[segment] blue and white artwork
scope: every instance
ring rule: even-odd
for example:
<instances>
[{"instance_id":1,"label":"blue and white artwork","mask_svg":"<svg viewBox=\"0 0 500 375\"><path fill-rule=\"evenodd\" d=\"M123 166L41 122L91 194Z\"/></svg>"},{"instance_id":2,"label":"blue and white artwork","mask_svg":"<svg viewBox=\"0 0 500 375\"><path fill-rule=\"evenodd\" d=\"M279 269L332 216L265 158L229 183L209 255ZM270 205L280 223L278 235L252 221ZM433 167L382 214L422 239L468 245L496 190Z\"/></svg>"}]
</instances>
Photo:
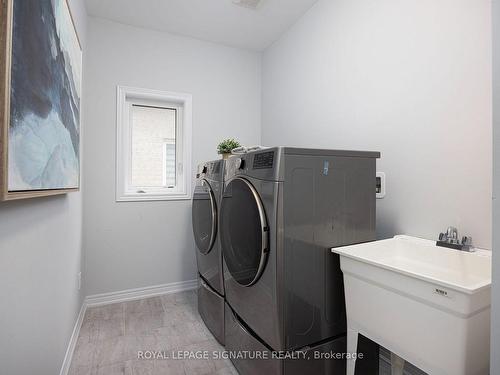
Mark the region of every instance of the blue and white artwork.
<instances>
[{"instance_id":1,"label":"blue and white artwork","mask_svg":"<svg viewBox=\"0 0 500 375\"><path fill-rule=\"evenodd\" d=\"M10 120L8 132L8 192L79 188L79 168L80 110L82 59L82 52L66 0L13 0L11 73L10 92Z\"/></svg>"}]
</instances>

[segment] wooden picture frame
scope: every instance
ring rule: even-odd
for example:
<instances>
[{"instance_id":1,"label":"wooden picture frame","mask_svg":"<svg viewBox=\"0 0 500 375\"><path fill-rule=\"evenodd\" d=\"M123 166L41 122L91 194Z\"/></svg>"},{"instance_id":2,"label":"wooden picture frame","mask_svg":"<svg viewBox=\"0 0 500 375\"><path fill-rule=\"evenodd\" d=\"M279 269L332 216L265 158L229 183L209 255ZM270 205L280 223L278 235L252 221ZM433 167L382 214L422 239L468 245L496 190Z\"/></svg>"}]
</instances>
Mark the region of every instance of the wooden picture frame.
<instances>
[{"instance_id":1,"label":"wooden picture frame","mask_svg":"<svg viewBox=\"0 0 500 375\"><path fill-rule=\"evenodd\" d=\"M64 194L71 192L79 191L80 187L80 130L81 90L78 94L78 116L74 115L75 121L78 125L78 147L74 151L77 164L77 186L73 187L55 188L45 187L22 190L24 189L9 190L9 129L11 125L11 81L13 45L14 2L23 0L0 0L0 201L6 201L23 199ZM78 44L80 52L80 58L82 53L81 45L71 12L67 0L59 0L65 2ZM80 62L80 78L81 76L81 60Z\"/></svg>"}]
</instances>

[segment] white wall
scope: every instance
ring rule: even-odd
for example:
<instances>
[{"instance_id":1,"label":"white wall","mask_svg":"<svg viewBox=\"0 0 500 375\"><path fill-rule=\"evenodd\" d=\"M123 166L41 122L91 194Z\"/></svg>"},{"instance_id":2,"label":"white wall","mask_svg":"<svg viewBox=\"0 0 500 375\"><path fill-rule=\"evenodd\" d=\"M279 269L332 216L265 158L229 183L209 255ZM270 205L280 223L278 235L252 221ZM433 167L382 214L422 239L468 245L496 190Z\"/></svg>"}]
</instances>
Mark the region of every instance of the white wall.
<instances>
[{"instance_id":1,"label":"white wall","mask_svg":"<svg viewBox=\"0 0 500 375\"><path fill-rule=\"evenodd\" d=\"M476 246L491 248L491 166L491 13L489 0L400 0L367 1L363 0L320 0L298 23L264 53L263 62L262 136L264 145L282 144L329 148L375 150L383 152L377 168L387 174L387 198L378 202L377 224L380 238L402 233L433 239L449 225L456 225L461 233L471 235Z\"/></svg>"},{"instance_id":2,"label":"white wall","mask_svg":"<svg viewBox=\"0 0 500 375\"><path fill-rule=\"evenodd\" d=\"M493 285L492 290L492 321L491 363L490 374L500 374L500 341L500 0L492 0L493 26L493 129L493 161L493 235L493 260L492 281Z\"/></svg>"},{"instance_id":3,"label":"white wall","mask_svg":"<svg viewBox=\"0 0 500 375\"><path fill-rule=\"evenodd\" d=\"M72 331L81 305L82 295L77 289L77 274L80 270L81 259L82 193L71 193L65 196L32 199L18 202L0 203L0 373L12 375L53 375L59 372ZM70 4L77 29L85 52L86 20L86 11L82 0L70 0Z\"/></svg>"},{"instance_id":4,"label":"white wall","mask_svg":"<svg viewBox=\"0 0 500 375\"><path fill-rule=\"evenodd\" d=\"M89 22L85 115L87 119L84 140L89 146L85 149L84 184L84 245L86 260L85 284L87 295L194 279L196 275L194 241L191 230L191 201L159 202L115 202L115 139L116 117L116 85L122 85L191 93L193 97L193 177L196 164L218 157L214 151L219 140L228 137L236 137L246 144L257 144L260 140L260 101L261 87L260 54L230 48L193 39L132 27L90 17Z\"/></svg>"}]
</instances>

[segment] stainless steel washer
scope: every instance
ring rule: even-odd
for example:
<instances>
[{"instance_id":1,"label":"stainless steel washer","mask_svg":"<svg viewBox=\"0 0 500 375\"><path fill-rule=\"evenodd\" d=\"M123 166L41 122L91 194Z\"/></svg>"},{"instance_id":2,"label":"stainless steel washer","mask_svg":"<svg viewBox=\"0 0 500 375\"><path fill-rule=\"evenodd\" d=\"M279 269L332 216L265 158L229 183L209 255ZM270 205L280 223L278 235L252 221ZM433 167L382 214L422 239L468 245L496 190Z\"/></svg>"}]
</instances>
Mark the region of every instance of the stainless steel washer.
<instances>
[{"instance_id":1,"label":"stainless steel washer","mask_svg":"<svg viewBox=\"0 0 500 375\"><path fill-rule=\"evenodd\" d=\"M224 345L224 291L222 257L219 235L218 212L223 186L224 160L218 160L205 163L199 166L192 204L192 224L196 247L196 254L199 277L198 300L198 309L201 316L207 326L220 343Z\"/></svg>"},{"instance_id":2,"label":"stainless steel washer","mask_svg":"<svg viewBox=\"0 0 500 375\"><path fill-rule=\"evenodd\" d=\"M248 343L250 348L271 351L293 351L305 348L309 351L323 352L332 350L345 351L346 317L342 275L339 265L339 257L328 250L332 247L375 240L375 167L379 152L365 152L305 149L277 147L249 153L227 161L220 217L222 247L225 267L224 278L226 297L226 349L231 350L242 350L242 343ZM344 361L290 361L286 360L256 361L240 359L233 361L241 374L295 374L310 369L316 374L342 373L345 365Z\"/></svg>"}]
</instances>

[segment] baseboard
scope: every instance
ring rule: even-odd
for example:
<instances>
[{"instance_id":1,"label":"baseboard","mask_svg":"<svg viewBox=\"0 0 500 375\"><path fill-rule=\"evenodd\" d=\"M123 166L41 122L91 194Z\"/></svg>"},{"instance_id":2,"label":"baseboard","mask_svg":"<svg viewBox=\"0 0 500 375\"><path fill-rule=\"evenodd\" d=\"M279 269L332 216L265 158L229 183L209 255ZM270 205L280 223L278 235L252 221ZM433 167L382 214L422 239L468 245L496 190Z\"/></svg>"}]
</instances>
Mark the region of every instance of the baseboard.
<instances>
[{"instance_id":1,"label":"baseboard","mask_svg":"<svg viewBox=\"0 0 500 375\"><path fill-rule=\"evenodd\" d=\"M78 316L67 348L65 355L60 372L60 375L67 375L69 371L73 355L79 335L80 330L82 325L86 310L87 305L83 302Z\"/></svg>"},{"instance_id":2,"label":"baseboard","mask_svg":"<svg viewBox=\"0 0 500 375\"><path fill-rule=\"evenodd\" d=\"M184 291L196 289L198 285L198 280L192 280L172 283L146 287L126 290L122 291L107 293L92 295L86 297L85 302L87 306L95 306L121 302L155 296L181 292Z\"/></svg>"},{"instance_id":3,"label":"baseboard","mask_svg":"<svg viewBox=\"0 0 500 375\"><path fill-rule=\"evenodd\" d=\"M60 372L60 375L67 375L70 367L72 358L79 334L87 308L102 305L127 301L168 294L176 293L184 291L196 289L198 285L198 280L190 280L188 281L176 282L167 284L145 287L115 292L92 295L86 297L83 302L76 322L67 348Z\"/></svg>"}]
</instances>

